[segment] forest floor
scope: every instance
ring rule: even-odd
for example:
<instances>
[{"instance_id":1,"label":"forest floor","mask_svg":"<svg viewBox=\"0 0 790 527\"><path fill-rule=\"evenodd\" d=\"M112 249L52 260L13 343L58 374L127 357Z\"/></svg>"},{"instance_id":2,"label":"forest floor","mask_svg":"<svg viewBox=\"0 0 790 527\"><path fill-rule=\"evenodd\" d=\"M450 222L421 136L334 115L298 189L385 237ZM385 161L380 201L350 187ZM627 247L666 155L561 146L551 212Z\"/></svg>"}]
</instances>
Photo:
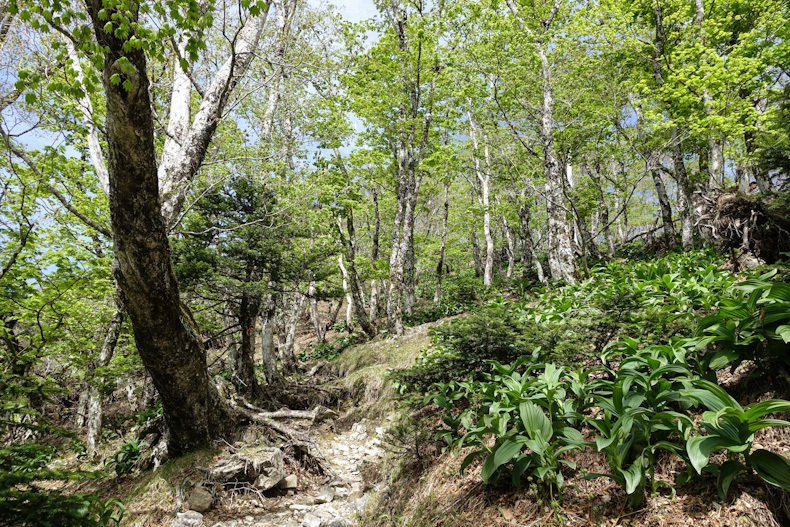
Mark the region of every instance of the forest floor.
<instances>
[{"instance_id":1,"label":"forest floor","mask_svg":"<svg viewBox=\"0 0 790 527\"><path fill-rule=\"evenodd\" d=\"M175 525L194 527L352 527L371 504L373 496L381 493L384 477L382 472L385 458L389 467L394 463L392 447L387 444L387 431L396 426L400 418L392 389L386 378L386 370L411 366L420 351L428 346L428 330L435 323L407 329L407 334L397 341L383 338L350 347L334 360L323 365L315 375L301 378L298 385L286 387L284 398L306 405L324 403L331 407L332 417L311 423L303 420L283 421L291 428L307 435L317 443L317 454L326 461L329 471L322 473L311 463L303 459L284 442L257 424L242 430L228 443L167 462L157 469L81 482L70 487L73 492L92 492L102 499L115 498L123 502L125 509L121 527L169 527ZM276 488L261 492L248 487L234 488L213 483L206 476L206 469L242 446L276 445L285 452L285 472L296 477L296 488L287 489ZM200 516L190 511L190 492L197 487L208 489L213 497L211 507ZM119 439L106 444L93 464L81 468L101 470L122 444ZM309 351L314 343L305 327L296 348ZM304 371L310 371L318 362L301 364ZM331 402L321 400L330 394Z\"/></svg>"},{"instance_id":2,"label":"forest floor","mask_svg":"<svg viewBox=\"0 0 790 527\"><path fill-rule=\"evenodd\" d=\"M380 338L350 347L303 383L298 390L309 391L311 385L342 396L333 401L334 417L315 423L293 421L288 424L313 438L332 472L321 474L295 455L286 456L286 472L297 477L296 488L262 492L224 487L207 481L202 471L237 446L234 442L174 460L153 471L101 480L78 489L121 499L127 507L122 525L140 527L353 527L473 527L528 527L544 525L612 526L786 526L790 515L789 494L749 478L738 479L727 502L720 502L712 479L661 489L656 496L648 496L642 508L632 512L626 507L625 495L617 484L603 477L592 481L568 474L563 495L548 499L529 488L487 488L480 481L480 462L473 463L463 475L457 470L464 453L445 453L430 429L420 428L431 421L414 419L401 409L386 371L412 366L420 351L429 347L429 329L443 321L410 328L400 340ZM213 505L199 517L189 512L189 490L199 485L211 489ZM790 450L790 429L780 429L756 440L786 455ZM573 460L593 471L606 471L606 461L602 454L588 449ZM253 425L236 438L242 444L273 444L269 433ZM667 457L656 476L673 482L681 463ZM770 392L770 386L752 386L755 400L787 395ZM305 331L299 343L305 350L311 343Z\"/></svg>"}]
</instances>

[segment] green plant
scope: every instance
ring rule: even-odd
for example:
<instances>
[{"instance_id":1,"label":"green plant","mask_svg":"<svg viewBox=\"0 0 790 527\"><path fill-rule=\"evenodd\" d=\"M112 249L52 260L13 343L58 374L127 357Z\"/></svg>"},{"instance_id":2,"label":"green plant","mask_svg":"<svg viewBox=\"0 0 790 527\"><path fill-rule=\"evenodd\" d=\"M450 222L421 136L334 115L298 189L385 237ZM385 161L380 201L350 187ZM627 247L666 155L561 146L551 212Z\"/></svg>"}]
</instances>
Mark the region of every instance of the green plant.
<instances>
[{"instance_id":1,"label":"green plant","mask_svg":"<svg viewBox=\"0 0 790 527\"><path fill-rule=\"evenodd\" d=\"M710 369L719 369L729 366L733 369L745 360L755 360L769 367L777 361L790 366L790 284L769 281L776 274L775 270L764 274L757 278L748 280L736 286L736 290L741 292L740 295L722 300L720 310L703 318L700 322L695 335L700 345L714 344L719 348L715 352L707 354L704 359Z\"/></svg>"},{"instance_id":2,"label":"green plant","mask_svg":"<svg viewBox=\"0 0 790 527\"><path fill-rule=\"evenodd\" d=\"M317 344L311 353L299 353L300 360L307 361L322 360L331 361L352 345L358 342L358 337L355 333L350 335L339 337L332 343L322 342Z\"/></svg>"},{"instance_id":3,"label":"green plant","mask_svg":"<svg viewBox=\"0 0 790 527\"><path fill-rule=\"evenodd\" d=\"M707 380L696 380L694 388L684 391L683 395L690 397L709 409L701 415L701 423L708 435L694 435L687 440L686 447L691 464L698 474L704 470L717 474L717 489L721 500L725 499L732 480L739 472L753 469L764 481L790 491L790 460L782 456L763 449L752 451L755 431L774 426L790 426L790 422L777 419L763 418L767 414L779 412L790 412L790 401L774 399L743 407L721 387ZM742 461L731 459L719 466L709 464L710 455L721 448L741 457Z\"/></svg>"},{"instance_id":4,"label":"green plant","mask_svg":"<svg viewBox=\"0 0 790 527\"><path fill-rule=\"evenodd\" d=\"M568 450L582 448L584 442L579 431L567 424L571 419L582 420L572 401L567 396L570 383L564 377L565 370L550 364L530 366L524 374L516 371L533 357L524 357L512 365L503 365L495 361L489 361L495 371L484 375L485 380L435 385L439 392L426 397L425 404L433 402L450 413L455 402L464 399L470 406L455 417L446 414L444 421L449 427L437 433L455 452L466 446L475 449L466 456L461 465L462 472L477 456L484 456L481 476L484 483L495 484L504 475L509 475L513 485L520 486L524 475L532 476L552 497L565 484L560 465L576 468L574 463L561 457ZM496 438L493 447L487 446L486 439L490 434ZM538 376L530 373L537 369L544 369ZM465 433L459 433L459 426L463 427Z\"/></svg>"},{"instance_id":5,"label":"green plant","mask_svg":"<svg viewBox=\"0 0 790 527\"><path fill-rule=\"evenodd\" d=\"M163 412L161 401L157 401L153 407L145 409L135 414L135 417L137 425L141 425L152 419L161 416Z\"/></svg>"},{"instance_id":6,"label":"green plant","mask_svg":"<svg viewBox=\"0 0 790 527\"><path fill-rule=\"evenodd\" d=\"M103 501L89 494L64 494L46 487L47 481L63 481L101 477L102 473L63 470L51 468L50 464L58 457L59 451L53 447L44 446L34 442L27 442L22 444L0 448L0 525L15 525L31 527L106 527L120 524L124 510L122 503L114 499Z\"/></svg>"},{"instance_id":7,"label":"green plant","mask_svg":"<svg viewBox=\"0 0 790 527\"><path fill-rule=\"evenodd\" d=\"M105 469L113 468L117 476L119 476L130 473L134 467L135 462L139 459L148 446L146 443L137 439L132 439L122 444L119 451L111 455L105 462Z\"/></svg>"}]
</instances>

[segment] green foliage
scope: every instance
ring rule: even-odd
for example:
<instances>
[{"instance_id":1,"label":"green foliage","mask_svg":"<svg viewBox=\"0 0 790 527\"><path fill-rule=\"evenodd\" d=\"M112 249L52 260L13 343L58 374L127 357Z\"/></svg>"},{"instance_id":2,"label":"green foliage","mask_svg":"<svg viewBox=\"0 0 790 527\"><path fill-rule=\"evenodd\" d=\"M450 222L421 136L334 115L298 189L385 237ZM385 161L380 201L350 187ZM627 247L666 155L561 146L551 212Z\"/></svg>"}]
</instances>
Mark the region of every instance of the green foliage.
<instances>
[{"instance_id":1,"label":"green foliage","mask_svg":"<svg viewBox=\"0 0 790 527\"><path fill-rule=\"evenodd\" d=\"M416 326L436 321L448 317L460 314L467 310L468 306L459 303L449 302L442 302L438 305L431 304L426 306L415 309L414 314L403 314L403 320L405 326Z\"/></svg>"},{"instance_id":2,"label":"green foliage","mask_svg":"<svg viewBox=\"0 0 790 527\"><path fill-rule=\"evenodd\" d=\"M565 379L566 371L551 364L530 366L524 374L515 371L529 358L508 366L490 360L495 372L483 374L483 381L456 382L436 385L439 392L425 397L424 404L434 403L446 410L451 410L455 401L465 399L470 406L456 417L446 416L444 422L449 428L438 433L455 451L465 446L474 449L461 464L462 471L478 456L483 456L482 478L485 483L495 484L502 476L508 475L513 485L520 486L524 477L533 476L540 486L552 493L563 486L564 481L560 465L575 468L575 464L560 457L565 452L583 447L584 442L580 433L566 423L579 421L583 418L574 400L567 397L574 390L579 390L581 385ZM571 377L578 381L590 372L572 372ZM497 438L492 448L487 445L486 439L490 434ZM532 371L543 369L539 375L532 375Z\"/></svg>"},{"instance_id":3,"label":"green foliage","mask_svg":"<svg viewBox=\"0 0 790 527\"><path fill-rule=\"evenodd\" d=\"M351 334L346 336L342 336L338 338L331 343L323 342L317 344L311 353L304 352L299 354L300 361L316 361L318 360L331 361L342 353L349 347L357 343L359 338L357 334Z\"/></svg>"},{"instance_id":4,"label":"green foliage","mask_svg":"<svg viewBox=\"0 0 790 527\"><path fill-rule=\"evenodd\" d=\"M30 527L94 527L115 526L119 525L124 513L124 506L117 500L102 501L89 494L65 494L47 487L45 482L74 480L89 477L101 477L101 474L71 471L51 468L52 464L61 452L54 448L30 441L21 444L0 448L0 524Z\"/></svg>"},{"instance_id":5,"label":"green foliage","mask_svg":"<svg viewBox=\"0 0 790 527\"><path fill-rule=\"evenodd\" d=\"M754 360L763 368L769 369L777 363L790 364L790 284L770 281L777 271L772 271L757 278L747 280L734 287L741 294L722 300L719 311L702 318L695 334L700 346L715 344L716 348L705 355L704 359L710 368L719 369L729 366L733 370L745 360Z\"/></svg>"},{"instance_id":6,"label":"green foliage","mask_svg":"<svg viewBox=\"0 0 790 527\"><path fill-rule=\"evenodd\" d=\"M715 369L733 361L725 351L735 349L758 361L754 346L762 353L772 349L764 343L786 346L782 328L790 318L788 284L770 281L773 272L735 284L736 278L703 261L701 267L690 266L687 256L675 255L659 260L623 266L615 264L595 270L600 275L578 286L567 287L543 296L543 304L518 310L499 301L485 307L501 323L484 327L471 314L466 325L449 325L435 336L458 356L479 361L476 375L465 381L436 382L422 404L434 403L442 410L444 426L435 434L453 449L473 448L460 465L463 470L478 457L482 457L482 482L492 484L508 476L513 485L521 485L526 476L553 495L564 483L561 464L572 470L576 466L561 454L576 449L594 447L606 456L609 472L581 474L587 479L609 477L623 488L633 509L641 505L646 489L655 494L660 487L674 484L655 477L656 456L664 450L680 457L690 468L678 481L706 472L716 475L719 495L723 501L736 474L751 470L772 485L790 489L790 460L763 449L752 451L755 431L766 427L790 425L788 421L764 417L768 414L790 411L790 401L774 399L743 407L715 382ZM575 314L605 306L607 294L617 296L620 287L631 289L648 309L659 305L697 326L695 336L671 338L661 344L644 343L627 336L606 346L601 356L604 366L587 369L575 369L542 362L547 355L539 348L506 366L497 360L486 360L519 348L516 327L507 327L508 312L534 322L552 324L572 319ZM716 450L728 450L729 458L721 465L709 462ZM504 340L491 344L482 335L489 327ZM689 410L700 406L707 408L698 421ZM700 352L713 343L723 348L713 353ZM701 318L698 312L719 308L718 313ZM480 362L492 366L492 372L480 372ZM595 434L594 441L583 441L584 432ZM634 322L623 317L622 328ZM448 361L446 353L443 364L461 367ZM615 370L605 366L615 362Z\"/></svg>"},{"instance_id":7,"label":"green foliage","mask_svg":"<svg viewBox=\"0 0 790 527\"><path fill-rule=\"evenodd\" d=\"M621 335L629 335L645 345L662 342L668 335L689 333L693 329L697 311L713 309L718 304L722 294L735 283L736 277L717 267L721 259L709 252L691 252L684 254L672 254L654 261L620 263L614 262L593 268L591 278L579 284L554 290L541 289L533 302L515 302L496 298L477 308L474 313L445 323L431 330L433 346L424 352L415 366L408 370L395 371L393 375L401 390L422 393L433 383L466 377L470 372L481 372L488 359L507 363L540 348L539 360L568 365L591 362Z\"/></svg>"},{"instance_id":8,"label":"green foliage","mask_svg":"<svg viewBox=\"0 0 790 527\"><path fill-rule=\"evenodd\" d=\"M131 473L136 461L141 457L148 445L144 442L137 439L132 439L122 444L119 451L111 455L105 462L105 470L113 469L117 476Z\"/></svg>"}]
</instances>

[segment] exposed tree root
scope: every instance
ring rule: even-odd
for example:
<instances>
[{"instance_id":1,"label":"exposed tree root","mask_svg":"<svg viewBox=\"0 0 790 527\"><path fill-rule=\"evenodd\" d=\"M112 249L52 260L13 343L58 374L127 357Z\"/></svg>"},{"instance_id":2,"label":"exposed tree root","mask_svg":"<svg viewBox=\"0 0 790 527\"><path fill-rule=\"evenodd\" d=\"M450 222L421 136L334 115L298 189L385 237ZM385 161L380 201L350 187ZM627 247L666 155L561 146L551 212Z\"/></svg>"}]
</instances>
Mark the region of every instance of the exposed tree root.
<instances>
[{"instance_id":1,"label":"exposed tree root","mask_svg":"<svg viewBox=\"0 0 790 527\"><path fill-rule=\"evenodd\" d=\"M278 421L275 419L287 418L306 419L313 422L334 412L319 406L311 412L290 410L283 410L275 412L266 412L245 403L245 406L234 405L234 410L247 419L253 422L260 423L286 437L295 450L308 459L324 476L335 476L328 461L321 452L316 441L304 433Z\"/></svg>"},{"instance_id":2,"label":"exposed tree root","mask_svg":"<svg viewBox=\"0 0 790 527\"><path fill-rule=\"evenodd\" d=\"M781 253L790 251L790 215L780 196L745 195L733 187L702 196L702 213L699 219L699 226L709 233L718 244L732 252L741 267L748 267L762 263L774 263L781 258Z\"/></svg>"}]
</instances>

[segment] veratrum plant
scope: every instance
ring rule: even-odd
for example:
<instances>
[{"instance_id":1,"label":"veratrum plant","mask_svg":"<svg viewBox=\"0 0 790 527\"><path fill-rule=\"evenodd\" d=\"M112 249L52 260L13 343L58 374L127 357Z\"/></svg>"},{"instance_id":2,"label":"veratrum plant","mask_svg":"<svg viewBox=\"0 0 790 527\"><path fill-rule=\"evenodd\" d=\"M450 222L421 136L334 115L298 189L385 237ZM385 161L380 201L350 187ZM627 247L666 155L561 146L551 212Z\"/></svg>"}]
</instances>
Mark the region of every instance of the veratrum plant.
<instances>
[{"instance_id":1,"label":"veratrum plant","mask_svg":"<svg viewBox=\"0 0 790 527\"><path fill-rule=\"evenodd\" d=\"M598 390L593 396L602 410L599 414L585 421L598 432L595 442L597 449L605 454L611 471L607 473L587 473L584 478L609 477L622 486L628 496L629 506L636 509L642 502L647 481L649 475L653 494L662 485L670 485L655 478L654 467L655 457L659 450L667 450L682 456L683 448L673 438L683 441L689 437L694 424L690 417L674 409L681 397L679 390L690 383L690 372L682 366L669 364L659 365L653 370L646 361L633 361L618 371L617 377L609 390ZM630 359L640 359L638 355Z\"/></svg>"},{"instance_id":2,"label":"veratrum plant","mask_svg":"<svg viewBox=\"0 0 790 527\"><path fill-rule=\"evenodd\" d=\"M710 409L702 414L701 423L708 435L696 435L688 438L686 445L689 461L698 474L705 470L718 475L717 488L720 499L725 500L731 481L739 472L753 469L764 481L790 491L790 460L782 456L763 449L752 450L755 432L763 428L775 426L790 426L790 421L763 418L767 414L779 412L790 412L790 401L774 399L742 407L723 389L714 383L704 380L694 381L695 388L684 391L683 395L693 399ZM714 452L723 449L742 456L742 461L729 460L719 466L709 464L710 455Z\"/></svg>"},{"instance_id":3,"label":"veratrum plant","mask_svg":"<svg viewBox=\"0 0 790 527\"><path fill-rule=\"evenodd\" d=\"M747 280L735 287L741 292L741 296L722 300L719 312L703 317L694 336L701 345L709 345L715 343L721 349L705 356L704 359L710 369L719 369L729 366L733 369L745 360L755 360L769 366L775 360L790 365L790 284L769 281L776 274L775 270L754 279Z\"/></svg>"},{"instance_id":4,"label":"veratrum plant","mask_svg":"<svg viewBox=\"0 0 790 527\"><path fill-rule=\"evenodd\" d=\"M575 469L574 463L560 457L569 450L582 448L585 444L580 432L568 424L572 421L580 422L582 418L573 399L568 397L570 390L586 399L581 380L587 376L582 371L566 377L566 371L551 364L531 366L524 375L515 371L531 358L525 357L511 365L506 366L494 361L490 361L497 373L486 375L484 381L435 385L440 393L427 396L425 403L433 402L449 411L455 401L464 398L471 405L456 418L445 416L445 422L451 429L437 432L456 452L465 446L475 449L461 462L462 472L479 456L484 457L481 476L484 483L494 484L504 475L509 475L514 486L520 486L524 475L531 475L552 495L565 484L560 468L563 464ZM496 438L493 447L487 447L486 440L490 435ZM529 373L537 369L545 370L535 377ZM459 426L463 426L465 433L459 433Z\"/></svg>"}]
</instances>

